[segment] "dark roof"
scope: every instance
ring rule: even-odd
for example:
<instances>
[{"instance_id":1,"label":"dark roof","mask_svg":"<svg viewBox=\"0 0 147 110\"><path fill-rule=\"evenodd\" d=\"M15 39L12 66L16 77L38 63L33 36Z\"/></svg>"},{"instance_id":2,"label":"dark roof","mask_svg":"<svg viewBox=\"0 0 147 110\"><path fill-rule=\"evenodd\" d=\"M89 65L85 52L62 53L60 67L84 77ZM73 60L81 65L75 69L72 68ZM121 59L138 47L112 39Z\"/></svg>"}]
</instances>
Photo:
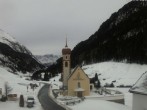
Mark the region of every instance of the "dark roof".
<instances>
[{"instance_id":1,"label":"dark roof","mask_svg":"<svg viewBox=\"0 0 147 110\"><path fill-rule=\"evenodd\" d=\"M133 86L129 91L129 92L143 95L147 95L147 70L146 72L141 75L141 76Z\"/></svg>"},{"instance_id":2,"label":"dark roof","mask_svg":"<svg viewBox=\"0 0 147 110\"><path fill-rule=\"evenodd\" d=\"M71 54L71 49L69 48L64 48L62 49L62 53L63 55L67 54Z\"/></svg>"}]
</instances>

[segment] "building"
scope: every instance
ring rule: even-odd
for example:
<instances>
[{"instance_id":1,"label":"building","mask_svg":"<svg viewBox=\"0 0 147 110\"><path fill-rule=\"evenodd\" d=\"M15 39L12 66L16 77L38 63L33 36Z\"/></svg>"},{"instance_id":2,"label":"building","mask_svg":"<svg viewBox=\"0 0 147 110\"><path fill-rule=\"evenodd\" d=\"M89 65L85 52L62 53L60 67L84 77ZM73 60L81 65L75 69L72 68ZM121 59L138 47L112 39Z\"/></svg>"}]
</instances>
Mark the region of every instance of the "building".
<instances>
[{"instance_id":1,"label":"building","mask_svg":"<svg viewBox=\"0 0 147 110\"><path fill-rule=\"evenodd\" d=\"M77 66L74 70L69 76L68 81L68 95L71 96L79 96L77 97L89 96L90 94L90 81L88 77L85 73L80 66Z\"/></svg>"},{"instance_id":2,"label":"building","mask_svg":"<svg viewBox=\"0 0 147 110\"><path fill-rule=\"evenodd\" d=\"M71 57L70 59L71 54L71 50L72 49L68 48L67 43L67 39L66 42L65 48L62 49L62 53L63 61L62 60L63 70L62 74L63 78L63 85L64 95L72 96L76 96L80 97L87 96L90 94L90 81L88 77L82 69L82 68L79 67L81 66L77 66L74 70L75 71L71 72Z\"/></svg>"},{"instance_id":3,"label":"building","mask_svg":"<svg viewBox=\"0 0 147 110\"><path fill-rule=\"evenodd\" d=\"M67 39L66 42L65 48L62 49L62 55L63 59L62 63L63 71L62 69L63 73L62 71L63 79L63 86L64 90L67 90L67 87L68 83L67 85L68 81L68 76L70 75L71 71L71 59L70 61L71 50L72 49L68 48L67 43Z\"/></svg>"},{"instance_id":4,"label":"building","mask_svg":"<svg viewBox=\"0 0 147 110\"><path fill-rule=\"evenodd\" d=\"M147 110L147 72L143 73L142 75L134 85L129 91L132 93L133 93L133 101L132 110Z\"/></svg>"}]
</instances>

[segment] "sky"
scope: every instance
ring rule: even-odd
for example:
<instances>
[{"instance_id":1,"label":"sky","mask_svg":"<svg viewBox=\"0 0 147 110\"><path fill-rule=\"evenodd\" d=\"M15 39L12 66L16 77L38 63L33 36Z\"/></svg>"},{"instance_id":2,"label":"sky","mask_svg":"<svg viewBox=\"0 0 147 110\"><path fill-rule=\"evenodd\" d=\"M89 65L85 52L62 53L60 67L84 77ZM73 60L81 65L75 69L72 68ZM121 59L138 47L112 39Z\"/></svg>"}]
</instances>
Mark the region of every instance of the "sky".
<instances>
[{"instance_id":1,"label":"sky","mask_svg":"<svg viewBox=\"0 0 147 110\"><path fill-rule=\"evenodd\" d=\"M131 0L0 0L0 29L1 29L8 33L12 36L19 42L27 47L34 55L38 55L51 54L61 55L61 51L65 46L66 36L68 40L68 47L72 49L80 42L85 40L87 39L98 30L101 24L111 16L111 14L115 12Z\"/></svg>"}]
</instances>

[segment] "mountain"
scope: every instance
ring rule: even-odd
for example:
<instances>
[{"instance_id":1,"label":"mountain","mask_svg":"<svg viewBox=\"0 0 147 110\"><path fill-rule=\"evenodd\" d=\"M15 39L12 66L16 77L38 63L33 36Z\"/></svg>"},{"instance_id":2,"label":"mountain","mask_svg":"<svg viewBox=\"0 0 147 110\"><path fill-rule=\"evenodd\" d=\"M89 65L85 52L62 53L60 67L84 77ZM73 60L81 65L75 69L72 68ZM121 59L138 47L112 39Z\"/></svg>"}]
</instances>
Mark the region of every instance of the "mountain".
<instances>
[{"instance_id":1,"label":"mountain","mask_svg":"<svg viewBox=\"0 0 147 110\"><path fill-rule=\"evenodd\" d=\"M56 63L56 60L61 57L59 55L47 54L45 55L35 55L36 58L43 64L47 66L51 65L52 64Z\"/></svg>"},{"instance_id":2,"label":"mountain","mask_svg":"<svg viewBox=\"0 0 147 110\"><path fill-rule=\"evenodd\" d=\"M107 61L113 61L120 62L133 63L146 64L147 62L147 1L131 1L125 5L120 9L116 12L111 15L109 19L102 23L98 30L86 40L79 43L74 47L71 53L71 63L72 67L74 67L79 64L81 65L86 64L84 65L95 63ZM59 62L55 65L53 65L49 68L50 72L62 71L62 58L61 58L56 61Z\"/></svg>"},{"instance_id":3,"label":"mountain","mask_svg":"<svg viewBox=\"0 0 147 110\"><path fill-rule=\"evenodd\" d=\"M22 45L18 42L12 37L8 34L2 30L0 30L0 66L6 67L10 70L8 71L15 72L20 71L24 73L29 72L33 72L44 67L43 65L38 62L32 54L26 47Z\"/></svg>"},{"instance_id":4,"label":"mountain","mask_svg":"<svg viewBox=\"0 0 147 110\"><path fill-rule=\"evenodd\" d=\"M124 61L130 63L139 63L144 64L142 63L147 63L147 1L131 1L116 12L111 15L109 19L106 20L94 34L90 36L87 40L83 41L76 45L72 51L72 66L76 66L75 65L84 63L87 64L106 61L111 61L109 60L118 61Z\"/></svg>"}]
</instances>

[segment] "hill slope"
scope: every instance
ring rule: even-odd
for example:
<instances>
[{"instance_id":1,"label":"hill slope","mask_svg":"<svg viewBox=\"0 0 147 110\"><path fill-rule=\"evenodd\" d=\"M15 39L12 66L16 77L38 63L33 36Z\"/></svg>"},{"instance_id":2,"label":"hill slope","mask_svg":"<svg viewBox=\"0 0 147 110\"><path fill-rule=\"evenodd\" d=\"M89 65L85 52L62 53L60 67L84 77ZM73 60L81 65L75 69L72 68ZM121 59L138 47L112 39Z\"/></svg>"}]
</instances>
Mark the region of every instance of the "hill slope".
<instances>
[{"instance_id":1,"label":"hill slope","mask_svg":"<svg viewBox=\"0 0 147 110\"><path fill-rule=\"evenodd\" d=\"M8 34L1 30L0 31L0 65L4 66L2 67L7 67L13 72L20 71L24 73L29 72L33 72L41 68L43 68L43 65L38 62L34 57L30 51L24 46L19 43L12 37Z\"/></svg>"},{"instance_id":2,"label":"hill slope","mask_svg":"<svg viewBox=\"0 0 147 110\"><path fill-rule=\"evenodd\" d=\"M98 74L98 77L100 81L102 86L103 86L108 83L109 84L111 84L113 82L115 86L119 86L122 85L127 86L131 86L139 79L141 75L147 71L147 64L144 64L144 65L132 63L133 64L128 63L116 62L109 61L111 62L104 62L98 63L87 65L82 66L83 71L84 69L85 74L87 74L89 78L94 78L96 73ZM54 78L58 82L61 77L61 75L60 73L57 77L53 78L52 82L53 81L54 81ZM58 83L56 82L54 82L54 83Z\"/></svg>"},{"instance_id":3,"label":"hill slope","mask_svg":"<svg viewBox=\"0 0 147 110\"><path fill-rule=\"evenodd\" d=\"M99 79L103 86L107 83L110 84L113 82L111 81L115 81L114 84L115 86L126 85L124 86L128 85L132 86L137 81L141 75L147 71L147 65L133 64L124 63L108 62L101 62L103 63L99 63L90 65L83 66L83 68L85 72L89 77L90 78L94 77L96 72L98 75L99 73Z\"/></svg>"},{"instance_id":4,"label":"hill slope","mask_svg":"<svg viewBox=\"0 0 147 110\"><path fill-rule=\"evenodd\" d=\"M87 40L83 41L76 45L72 51L72 66L74 66L83 62L87 64L98 62L111 60L116 61L121 61L125 60L126 62L133 63L133 62L138 63L147 63L147 12L147 2L145 1L131 1L120 9L118 12L113 13L110 18L103 23L102 24L97 32L96 32L91 36Z\"/></svg>"}]
</instances>

